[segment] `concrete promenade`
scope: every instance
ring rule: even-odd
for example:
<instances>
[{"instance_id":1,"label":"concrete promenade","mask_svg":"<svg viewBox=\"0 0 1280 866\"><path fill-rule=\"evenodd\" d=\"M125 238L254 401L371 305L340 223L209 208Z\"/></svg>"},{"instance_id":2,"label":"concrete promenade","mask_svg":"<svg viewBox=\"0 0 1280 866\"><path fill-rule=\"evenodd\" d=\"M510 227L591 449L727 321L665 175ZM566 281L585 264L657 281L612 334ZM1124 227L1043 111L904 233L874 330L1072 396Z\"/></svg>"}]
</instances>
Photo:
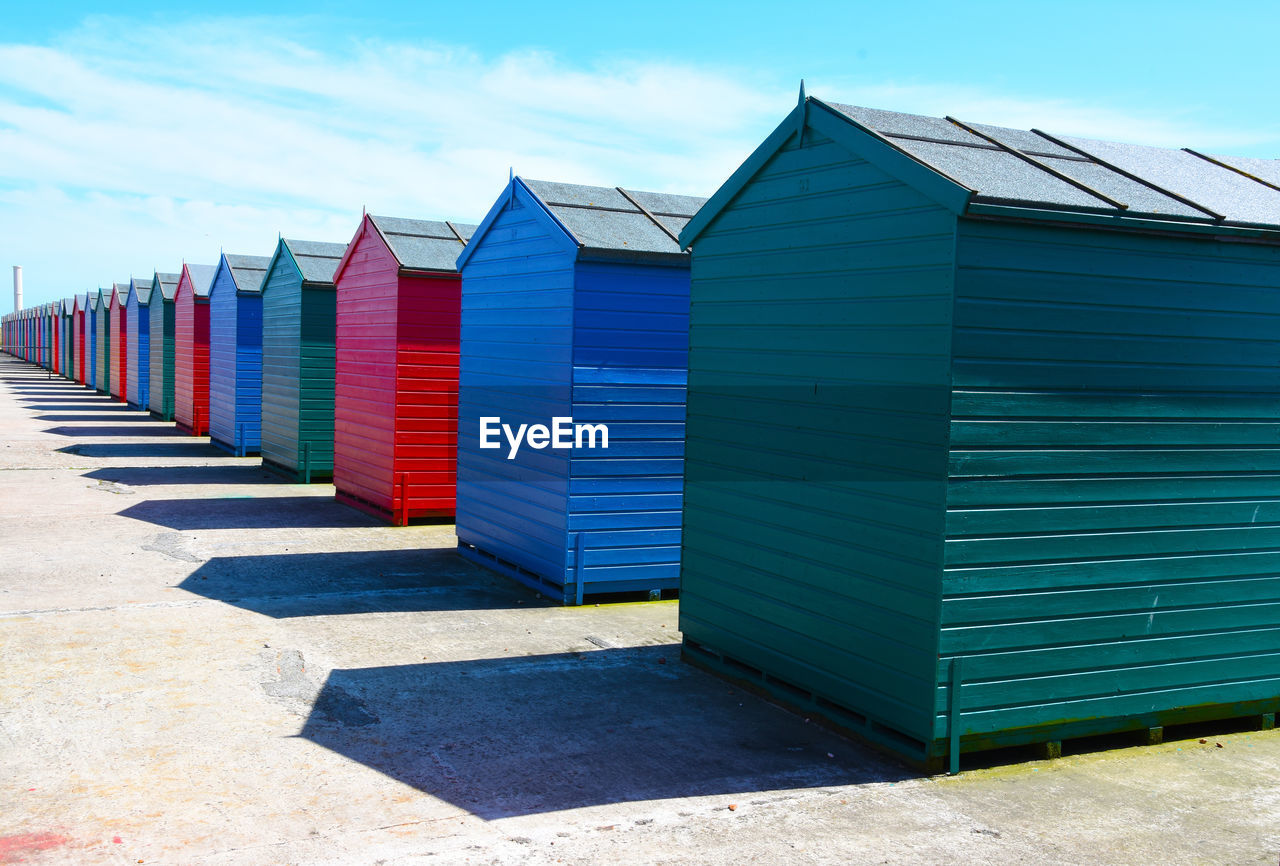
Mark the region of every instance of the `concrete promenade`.
<instances>
[{"instance_id":1,"label":"concrete promenade","mask_svg":"<svg viewBox=\"0 0 1280 866\"><path fill-rule=\"evenodd\" d=\"M1197 733L1192 739L969 769L957 777L928 778L680 662L676 602L562 608L457 557L452 526L389 527L333 501L331 486L286 484L262 470L258 458L231 458L208 443L28 364L0 355L0 864L725 864L1276 864L1280 858L1280 732Z\"/></svg>"}]
</instances>

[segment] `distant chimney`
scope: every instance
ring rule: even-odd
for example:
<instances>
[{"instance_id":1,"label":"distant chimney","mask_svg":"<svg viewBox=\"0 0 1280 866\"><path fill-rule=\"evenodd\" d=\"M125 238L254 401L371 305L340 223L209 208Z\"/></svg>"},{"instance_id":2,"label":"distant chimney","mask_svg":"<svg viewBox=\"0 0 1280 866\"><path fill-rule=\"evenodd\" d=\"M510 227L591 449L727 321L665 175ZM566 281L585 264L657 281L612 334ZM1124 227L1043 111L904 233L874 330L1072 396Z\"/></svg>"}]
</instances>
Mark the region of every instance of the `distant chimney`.
<instances>
[{"instance_id":1,"label":"distant chimney","mask_svg":"<svg viewBox=\"0 0 1280 866\"><path fill-rule=\"evenodd\" d=\"M22 310L23 300L22 267L19 265L14 265L13 270L14 312Z\"/></svg>"}]
</instances>

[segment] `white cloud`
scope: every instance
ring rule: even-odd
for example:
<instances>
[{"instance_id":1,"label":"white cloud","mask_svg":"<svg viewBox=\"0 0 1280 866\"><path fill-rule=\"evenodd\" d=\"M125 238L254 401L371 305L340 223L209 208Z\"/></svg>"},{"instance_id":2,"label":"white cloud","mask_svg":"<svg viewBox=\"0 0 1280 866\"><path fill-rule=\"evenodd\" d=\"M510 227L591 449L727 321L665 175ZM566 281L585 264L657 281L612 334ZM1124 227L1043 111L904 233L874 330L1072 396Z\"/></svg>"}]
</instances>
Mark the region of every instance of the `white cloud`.
<instances>
[{"instance_id":1,"label":"white cloud","mask_svg":"<svg viewBox=\"0 0 1280 866\"><path fill-rule=\"evenodd\" d=\"M634 60L581 68L532 50L489 59L467 49L363 39L320 51L303 23L285 30L276 19L204 20L162 27L98 18L51 46L0 44L0 265L25 264L28 303L37 303L155 269L174 270L182 259L212 263L220 250L266 255L278 235L345 242L355 230L362 206L389 215L474 221L482 217L506 181L508 165L526 176L708 196L788 111L795 91L770 73ZM1139 117L1102 107L1013 98L962 86L831 81L811 83L810 92L833 100L1145 142L1228 148L1249 138L1242 133L1197 129L1188 118Z\"/></svg>"}]
</instances>

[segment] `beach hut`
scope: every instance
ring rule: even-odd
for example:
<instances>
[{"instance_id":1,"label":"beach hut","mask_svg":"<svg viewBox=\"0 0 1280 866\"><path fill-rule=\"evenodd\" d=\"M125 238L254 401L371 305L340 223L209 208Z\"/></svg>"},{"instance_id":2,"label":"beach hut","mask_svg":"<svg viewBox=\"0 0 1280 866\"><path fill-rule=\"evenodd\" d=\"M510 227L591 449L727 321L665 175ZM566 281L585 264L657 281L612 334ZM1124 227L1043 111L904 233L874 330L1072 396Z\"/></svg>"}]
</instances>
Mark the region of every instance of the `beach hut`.
<instances>
[{"instance_id":1,"label":"beach hut","mask_svg":"<svg viewBox=\"0 0 1280 866\"><path fill-rule=\"evenodd\" d=\"M110 356L109 393L121 401L126 400L128 339L125 308L129 287L127 283L114 283L109 298Z\"/></svg>"},{"instance_id":2,"label":"beach hut","mask_svg":"<svg viewBox=\"0 0 1280 866\"><path fill-rule=\"evenodd\" d=\"M180 274L155 272L152 280L148 307L150 348L149 353L149 394L148 407L152 415L164 421L173 420L175 400L174 387L175 353L175 295Z\"/></svg>"},{"instance_id":3,"label":"beach hut","mask_svg":"<svg viewBox=\"0 0 1280 866\"><path fill-rule=\"evenodd\" d=\"M463 287L458 437L457 532L461 553L572 605L598 593L647 592L651 599L678 588L685 386L687 364L689 256L676 241L677 233L704 202L701 198L514 178L494 205L458 261ZM549 430L552 437L513 443L501 430Z\"/></svg>"},{"instance_id":4,"label":"beach hut","mask_svg":"<svg viewBox=\"0 0 1280 866\"><path fill-rule=\"evenodd\" d=\"M111 366L108 360L111 355L111 329L109 325L109 300L114 290L100 288L94 297L95 325L95 388L99 393L109 394Z\"/></svg>"},{"instance_id":5,"label":"beach hut","mask_svg":"<svg viewBox=\"0 0 1280 866\"><path fill-rule=\"evenodd\" d=\"M1221 157L865 109L803 98L680 235L694 250L681 612L686 658L750 683L924 766L957 768L961 752L1038 742L1052 756L1064 738L1137 730L1158 739L1163 725L1254 715L1267 722L1280 706L1280 554L1276 554L1280 337L1272 330L1280 275L1280 181L1274 161Z\"/></svg>"},{"instance_id":6,"label":"beach hut","mask_svg":"<svg viewBox=\"0 0 1280 866\"><path fill-rule=\"evenodd\" d=\"M126 400L131 407L145 411L149 403L150 371L150 326L149 305L151 294L152 279L130 278L125 306L125 323L127 328L126 347Z\"/></svg>"},{"instance_id":7,"label":"beach hut","mask_svg":"<svg viewBox=\"0 0 1280 866\"><path fill-rule=\"evenodd\" d=\"M56 374L60 372L59 357L61 346L59 324L59 309L60 305L57 301L46 304L44 317L47 337L46 366L49 371Z\"/></svg>"},{"instance_id":8,"label":"beach hut","mask_svg":"<svg viewBox=\"0 0 1280 866\"><path fill-rule=\"evenodd\" d=\"M65 298L62 302L62 317L61 328L62 340L61 363L61 372L64 377L73 380L75 379L74 353L74 328L75 302L74 298Z\"/></svg>"},{"instance_id":9,"label":"beach hut","mask_svg":"<svg viewBox=\"0 0 1280 866\"><path fill-rule=\"evenodd\" d=\"M86 309L84 319L86 347L85 364L86 384L88 388L97 389L98 373L98 359L97 296L96 292L87 292L85 298Z\"/></svg>"},{"instance_id":10,"label":"beach hut","mask_svg":"<svg viewBox=\"0 0 1280 866\"><path fill-rule=\"evenodd\" d=\"M454 264L475 226L365 215L334 275L337 293L334 455L333 479L339 500L402 526L413 518L448 518L453 515L456 453L457 349L460 281Z\"/></svg>"},{"instance_id":11,"label":"beach hut","mask_svg":"<svg viewBox=\"0 0 1280 866\"><path fill-rule=\"evenodd\" d=\"M336 295L333 275L347 247L341 244L280 239L262 284L263 329L262 346L262 425L261 448L263 464L300 483L332 478L333 456Z\"/></svg>"},{"instance_id":12,"label":"beach hut","mask_svg":"<svg viewBox=\"0 0 1280 866\"><path fill-rule=\"evenodd\" d=\"M86 296L78 293L72 299L73 308L72 319L72 347L73 355L71 379L82 384L86 383L85 370L85 334Z\"/></svg>"},{"instance_id":13,"label":"beach hut","mask_svg":"<svg viewBox=\"0 0 1280 866\"><path fill-rule=\"evenodd\" d=\"M210 289L210 343L209 364L210 438L212 443L238 456L258 453L260 445L262 370L262 311L261 284L270 260L266 257L223 254Z\"/></svg>"},{"instance_id":14,"label":"beach hut","mask_svg":"<svg viewBox=\"0 0 1280 866\"><path fill-rule=\"evenodd\" d=\"M216 268L212 266L188 264L184 262L175 291L174 370L174 419L178 427L196 436L204 435L208 431L209 407L209 289Z\"/></svg>"}]
</instances>

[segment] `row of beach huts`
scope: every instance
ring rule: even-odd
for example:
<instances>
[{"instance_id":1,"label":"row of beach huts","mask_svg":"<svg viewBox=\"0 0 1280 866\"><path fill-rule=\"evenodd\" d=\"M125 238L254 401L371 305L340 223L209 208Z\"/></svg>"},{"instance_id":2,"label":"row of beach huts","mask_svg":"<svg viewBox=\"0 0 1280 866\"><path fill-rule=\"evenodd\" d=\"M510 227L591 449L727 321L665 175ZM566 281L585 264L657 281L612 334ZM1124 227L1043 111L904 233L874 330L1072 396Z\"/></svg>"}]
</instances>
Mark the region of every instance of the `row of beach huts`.
<instances>
[{"instance_id":1,"label":"row of beach huts","mask_svg":"<svg viewBox=\"0 0 1280 866\"><path fill-rule=\"evenodd\" d=\"M711 199L512 178L480 225L365 215L349 244L278 240L271 256L227 255L6 316L4 349L274 468L295 483L332 479L338 498L399 525L421 518L455 520L460 552L571 605L612 593L679 594L686 657L925 766L957 768L961 752L1035 743L1054 754L1063 739L1129 731L1157 741L1166 725L1246 718L1267 729L1280 705L1280 162L1109 142L827 103L802 94L795 108Z\"/></svg>"}]
</instances>

